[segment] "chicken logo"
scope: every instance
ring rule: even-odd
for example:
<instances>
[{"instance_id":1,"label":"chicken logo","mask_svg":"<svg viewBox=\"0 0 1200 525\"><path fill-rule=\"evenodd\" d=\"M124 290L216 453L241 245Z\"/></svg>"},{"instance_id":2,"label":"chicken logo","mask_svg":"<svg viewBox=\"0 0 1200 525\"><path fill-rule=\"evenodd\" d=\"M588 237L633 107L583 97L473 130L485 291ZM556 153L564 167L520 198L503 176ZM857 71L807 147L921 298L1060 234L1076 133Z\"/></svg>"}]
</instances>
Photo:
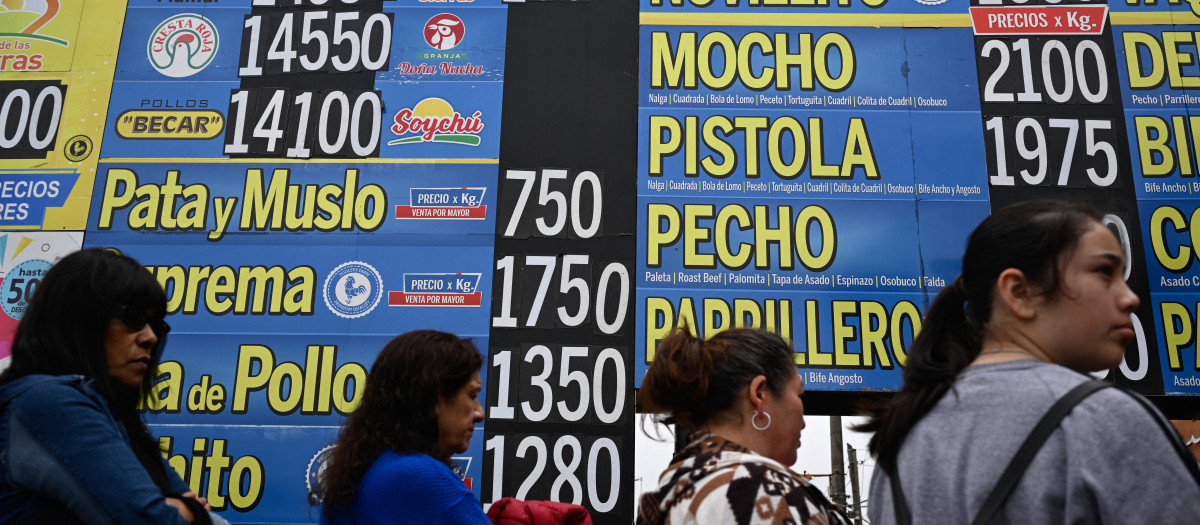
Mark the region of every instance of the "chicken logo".
<instances>
[{"instance_id":1,"label":"chicken logo","mask_svg":"<svg viewBox=\"0 0 1200 525\"><path fill-rule=\"evenodd\" d=\"M465 26L461 19L452 14L444 13L432 17L426 24L424 31L424 37L427 43L436 50L450 50L457 46L463 39L465 32Z\"/></svg>"},{"instance_id":2,"label":"chicken logo","mask_svg":"<svg viewBox=\"0 0 1200 525\"><path fill-rule=\"evenodd\" d=\"M356 279L354 275L351 275L346 278L344 285L344 293L346 297L345 302L348 304L352 304L355 297L365 294L369 291L367 285L360 285L356 283Z\"/></svg>"},{"instance_id":3,"label":"chicken logo","mask_svg":"<svg viewBox=\"0 0 1200 525\"><path fill-rule=\"evenodd\" d=\"M361 261L351 261L342 264L335 268L326 279L324 287L324 299L327 307L337 316L349 319L359 318L371 312L379 302L383 294L382 280L378 272L373 266Z\"/></svg>"},{"instance_id":4,"label":"chicken logo","mask_svg":"<svg viewBox=\"0 0 1200 525\"><path fill-rule=\"evenodd\" d=\"M186 13L173 16L163 21L153 32L148 43L148 57L151 64L157 71L169 77L178 78L188 77L201 71L214 59L218 48L219 40L217 31L213 23L201 15Z\"/></svg>"}]
</instances>

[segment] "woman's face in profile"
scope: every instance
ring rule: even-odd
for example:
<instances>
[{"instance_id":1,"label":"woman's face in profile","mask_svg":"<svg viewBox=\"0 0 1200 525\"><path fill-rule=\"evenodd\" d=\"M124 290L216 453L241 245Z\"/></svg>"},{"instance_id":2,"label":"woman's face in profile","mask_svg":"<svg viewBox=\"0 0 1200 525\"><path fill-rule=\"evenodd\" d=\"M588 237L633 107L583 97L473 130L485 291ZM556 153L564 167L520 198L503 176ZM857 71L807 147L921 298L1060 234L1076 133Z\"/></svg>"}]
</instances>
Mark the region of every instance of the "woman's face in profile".
<instances>
[{"instance_id":1,"label":"woman's face in profile","mask_svg":"<svg viewBox=\"0 0 1200 525\"><path fill-rule=\"evenodd\" d=\"M150 365L152 351L158 339L152 328L150 323L143 323L140 329L135 330L118 316L110 320L106 329L105 345L109 374L115 384L131 388L138 388Z\"/></svg>"},{"instance_id":2,"label":"woman's face in profile","mask_svg":"<svg viewBox=\"0 0 1200 525\"><path fill-rule=\"evenodd\" d=\"M769 434L770 448L760 452L765 456L775 460L786 466L792 466L797 461L797 450L801 445L801 433L806 425L804 418L804 406L802 398L804 391L804 383L799 374L794 374L785 387L782 395L776 396L768 390L764 407L772 416L772 425L764 432ZM764 424L761 419L757 424Z\"/></svg>"},{"instance_id":3,"label":"woman's face in profile","mask_svg":"<svg viewBox=\"0 0 1200 525\"><path fill-rule=\"evenodd\" d=\"M484 420L484 412L478 398L482 385L478 369L463 387L449 397L439 399L436 406L439 430L439 447L446 458L464 452L468 449L475 425Z\"/></svg>"},{"instance_id":4,"label":"woman's face in profile","mask_svg":"<svg viewBox=\"0 0 1200 525\"><path fill-rule=\"evenodd\" d=\"M1135 336L1130 314L1138 307L1139 299L1124 280L1124 257L1116 238L1107 228L1094 222L1091 228L1081 236L1075 250L1061 261L1061 292L1039 300L1037 314L1043 340L1039 342L1054 362L1079 371L1101 370L1117 366L1123 357L1125 344Z\"/></svg>"}]
</instances>

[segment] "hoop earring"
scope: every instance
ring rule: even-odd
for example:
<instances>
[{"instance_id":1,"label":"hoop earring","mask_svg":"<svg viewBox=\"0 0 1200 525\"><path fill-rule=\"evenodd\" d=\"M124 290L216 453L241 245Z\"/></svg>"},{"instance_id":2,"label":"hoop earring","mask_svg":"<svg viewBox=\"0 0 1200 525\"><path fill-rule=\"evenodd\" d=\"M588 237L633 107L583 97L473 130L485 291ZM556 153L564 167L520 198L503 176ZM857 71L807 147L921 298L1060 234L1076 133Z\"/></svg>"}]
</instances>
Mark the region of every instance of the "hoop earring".
<instances>
[{"instance_id":1,"label":"hoop earring","mask_svg":"<svg viewBox=\"0 0 1200 525\"><path fill-rule=\"evenodd\" d=\"M757 421L758 413L753 413L751 423L753 428L759 431L764 431L771 427L772 420L771 415L763 410L762 415L766 416L766 424L761 427L758 426L756 422Z\"/></svg>"}]
</instances>

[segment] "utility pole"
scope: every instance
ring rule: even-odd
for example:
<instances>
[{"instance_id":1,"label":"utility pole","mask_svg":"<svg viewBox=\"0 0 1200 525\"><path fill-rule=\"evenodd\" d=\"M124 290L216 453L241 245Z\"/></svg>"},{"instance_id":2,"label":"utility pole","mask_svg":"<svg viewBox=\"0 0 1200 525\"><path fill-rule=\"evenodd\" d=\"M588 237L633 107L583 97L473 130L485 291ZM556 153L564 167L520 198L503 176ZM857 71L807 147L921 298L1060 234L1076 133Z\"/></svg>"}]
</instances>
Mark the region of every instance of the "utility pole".
<instances>
[{"instance_id":1,"label":"utility pole","mask_svg":"<svg viewBox=\"0 0 1200 525\"><path fill-rule=\"evenodd\" d=\"M851 515L855 521L855 525L862 525L862 513L861 498L859 482L859 475L856 451L850 444L846 445L849 462L848 465L851 488L853 506Z\"/></svg>"},{"instance_id":2,"label":"utility pole","mask_svg":"<svg viewBox=\"0 0 1200 525\"><path fill-rule=\"evenodd\" d=\"M845 462L843 454L842 420L841 416L831 416L829 421L830 429L831 453L831 474L829 491L832 501L844 509L848 506L845 491Z\"/></svg>"}]
</instances>

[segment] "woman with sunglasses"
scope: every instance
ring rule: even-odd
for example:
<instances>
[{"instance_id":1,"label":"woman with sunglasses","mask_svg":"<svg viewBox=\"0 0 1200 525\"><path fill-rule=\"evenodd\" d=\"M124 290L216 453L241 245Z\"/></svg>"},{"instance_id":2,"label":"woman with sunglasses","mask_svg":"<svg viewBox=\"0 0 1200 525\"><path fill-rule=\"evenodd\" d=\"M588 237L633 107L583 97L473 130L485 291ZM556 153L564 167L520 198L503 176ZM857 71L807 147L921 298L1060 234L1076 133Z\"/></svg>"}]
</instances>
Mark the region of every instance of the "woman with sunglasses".
<instances>
[{"instance_id":1,"label":"woman with sunglasses","mask_svg":"<svg viewBox=\"0 0 1200 525\"><path fill-rule=\"evenodd\" d=\"M197 498L163 460L158 444L136 411L139 400L147 392L169 328L164 319L166 300L163 288L140 263L113 250L92 248L69 254L47 271L39 283L19 325L12 346L11 365L0 378L0 523L129 524L212 523L204 501Z\"/></svg>"}]
</instances>

